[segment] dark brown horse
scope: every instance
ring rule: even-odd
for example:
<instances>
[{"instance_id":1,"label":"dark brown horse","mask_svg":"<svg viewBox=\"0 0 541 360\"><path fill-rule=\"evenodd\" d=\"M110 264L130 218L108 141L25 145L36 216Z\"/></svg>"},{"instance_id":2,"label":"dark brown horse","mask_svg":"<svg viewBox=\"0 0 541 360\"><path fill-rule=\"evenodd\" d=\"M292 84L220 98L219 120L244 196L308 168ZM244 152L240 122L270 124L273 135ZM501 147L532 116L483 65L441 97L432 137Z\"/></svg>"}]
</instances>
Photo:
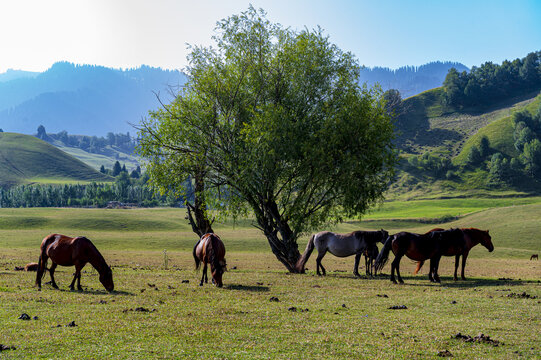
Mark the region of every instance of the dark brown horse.
<instances>
[{"instance_id":1,"label":"dark brown horse","mask_svg":"<svg viewBox=\"0 0 541 360\"><path fill-rule=\"evenodd\" d=\"M470 250L479 243L488 249L491 253L494 249L488 230L484 231L476 228L462 228L464 235L463 242L455 244L444 252L442 256L455 256L455 260L454 281L458 280L457 273L460 257L462 255L461 279L466 280L464 273L467 258ZM419 261L413 274L417 274L423 265L425 261ZM439 230L443 230L441 229L434 229L430 231Z\"/></svg>"},{"instance_id":2,"label":"dark brown horse","mask_svg":"<svg viewBox=\"0 0 541 360\"><path fill-rule=\"evenodd\" d=\"M367 276L373 276L377 274L374 270L374 262L378 255L379 251L379 250L376 244L373 244L366 248L366 249L363 254L365 257L365 271Z\"/></svg>"},{"instance_id":3,"label":"dark brown horse","mask_svg":"<svg viewBox=\"0 0 541 360\"><path fill-rule=\"evenodd\" d=\"M203 272L200 284L202 286L203 282L208 283L207 270L207 264L210 264L213 282L216 286L221 287L223 286L222 280L222 276L226 269L225 252L226 252L224 244L216 234L212 233L208 233L203 235L193 248L193 256L195 261L196 271L200 268L201 263L203 263Z\"/></svg>"},{"instance_id":4,"label":"dark brown horse","mask_svg":"<svg viewBox=\"0 0 541 360\"><path fill-rule=\"evenodd\" d=\"M54 278L54 272L57 265L66 266L75 266L75 274L69 288L74 291L74 286L76 279L78 291L83 289L80 284L81 270L88 262L98 271L100 281L107 291L113 291L114 287L111 268L109 267L101 254L88 238L84 237L76 237L74 238L59 234L51 234L43 239L40 250L40 254L36 279L36 284L41 290L41 281L45 273L47 261L50 258L52 262L50 269L51 282L53 287L59 289Z\"/></svg>"},{"instance_id":5,"label":"dark brown horse","mask_svg":"<svg viewBox=\"0 0 541 360\"><path fill-rule=\"evenodd\" d=\"M403 283L399 270L400 259L405 255L410 259L418 261L430 259L430 263L429 280L435 282L440 282L438 274L439 261L443 253L449 248L455 246L455 244L463 242L464 234L461 229L450 229L452 230L434 231L423 234L419 234L403 232L390 236L387 240L376 260L376 270L381 270L385 264L388 258L391 248L395 256L391 266L391 282L396 283L394 274L396 269L398 282Z\"/></svg>"}]
</instances>

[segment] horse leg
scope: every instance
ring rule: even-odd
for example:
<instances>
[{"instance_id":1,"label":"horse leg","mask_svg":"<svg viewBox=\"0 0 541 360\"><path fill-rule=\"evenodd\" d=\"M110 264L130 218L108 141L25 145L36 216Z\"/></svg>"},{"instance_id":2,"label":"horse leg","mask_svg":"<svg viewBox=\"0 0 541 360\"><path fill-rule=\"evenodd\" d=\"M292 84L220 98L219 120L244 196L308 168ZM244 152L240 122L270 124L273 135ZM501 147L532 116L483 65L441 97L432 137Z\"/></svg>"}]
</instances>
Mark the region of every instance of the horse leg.
<instances>
[{"instance_id":1,"label":"horse leg","mask_svg":"<svg viewBox=\"0 0 541 360\"><path fill-rule=\"evenodd\" d=\"M396 270L398 281L400 284L404 284L404 282L401 277L399 268L400 260L398 262L397 261Z\"/></svg>"},{"instance_id":2,"label":"horse leg","mask_svg":"<svg viewBox=\"0 0 541 360\"><path fill-rule=\"evenodd\" d=\"M53 262L52 263L50 270L51 284L53 288L58 289L58 287L55 281L54 276L54 272L57 266L57 264Z\"/></svg>"},{"instance_id":3,"label":"horse leg","mask_svg":"<svg viewBox=\"0 0 541 360\"><path fill-rule=\"evenodd\" d=\"M430 282L435 282L434 275L434 263L433 259L430 259L429 271L428 276Z\"/></svg>"},{"instance_id":4,"label":"horse leg","mask_svg":"<svg viewBox=\"0 0 541 360\"><path fill-rule=\"evenodd\" d=\"M397 284L397 282L395 278L395 268L400 283L403 283L399 273L399 268L398 268L402 255L396 255L395 258L391 264L391 281L395 284Z\"/></svg>"},{"instance_id":5,"label":"horse leg","mask_svg":"<svg viewBox=\"0 0 541 360\"><path fill-rule=\"evenodd\" d=\"M367 257L365 253L365 273L367 277L370 276L371 276L370 265L370 257Z\"/></svg>"},{"instance_id":6,"label":"horse leg","mask_svg":"<svg viewBox=\"0 0 541 360\"><path fill-rule=\"evenodd\" d=\"M79 267L76 266L76 273L78 273L77 278L77 287L78 291L82 291L84 289L81 286L80 279L81 281L81 272L82 268L87 264L83 264Z\"/></svg>"},{"instance_id":7,"label":"horse leg","mask_svg":"<svg viewBox=\"0 0 541 360\"><path fill-rule=\"evenodd\" d=\"M321 262L322 259L326 253L326 249L325 251L319 252L318 253L318 257L316 258L317 270L317 274L321 276L321 275L325 276L326 275L326 271ZM321 268L322 273L321 274L319 270Z\"/></svg>"},{"instance_id":8,"label":"horse leg","mask_svg":"<svg viewBox=\"0 0 541 360\"><path fill-rule=\"evenodd\" d=\"M360 275L358 271L358 268L361 256L362 256L362 252L360 252L355 255L354 271L353 272L354 276L359 277L360 277Z\"/></svg>"},{"instance_id":9,"label":"horse leg","mask_svg":"<svg viewBox=\"0 0 541 360\"><path fill-rule=\"evenodd\" d=\"M464 272L465 270L466 260L468 256L468 253L464 253L462 256L462 261L461 274L461 278L462 280L466 280Z\"/></svg>"},{"instance_id":10,"label":"horse leg","mask_svg":"<svg viewBox=\"0 0 541 360\"><path fill-rule=\"evenodd\" d=\"M439 263L441 258L441 256L439 256L434 259L434 270L433 278L434 276L434 281L438 283L441 283L441 281L438 274Z\"/></svg>"},{"instance_id":11,"label":"horse leg","mask_svg":"<svg viewBox=\"0 0 541 360\"><path fill-rule=\"evenodd\" d=\"M454 277L454 281L456 281L458 280L457 273L458 268L460 260L460 254L455 256L455 264Z\"/></svg>"},{"instance_id":12,"label":"horse leg","mask_svg":"<svg viewBox=\"0 0 541 360\"><path fill-rule=\"evenodd\" d=\"M203 283L206 275L207 269L207 263L204 263L203 269L202 272L202 276L201 281L199 285L199 286L203 286Z\"/></svg>"},{"instance_id":13,"label":"horse leg","mask_svg":"<svg viewBox=\"0 0 541 360\"><path fill-rule=\"evenodd\" d=\"M71 291L74 291L74 286L76 281L80 275L80 268L77 263L75 266L75 271L72 282L71 283L69 287Z\"/></svg>"}]
</instances>

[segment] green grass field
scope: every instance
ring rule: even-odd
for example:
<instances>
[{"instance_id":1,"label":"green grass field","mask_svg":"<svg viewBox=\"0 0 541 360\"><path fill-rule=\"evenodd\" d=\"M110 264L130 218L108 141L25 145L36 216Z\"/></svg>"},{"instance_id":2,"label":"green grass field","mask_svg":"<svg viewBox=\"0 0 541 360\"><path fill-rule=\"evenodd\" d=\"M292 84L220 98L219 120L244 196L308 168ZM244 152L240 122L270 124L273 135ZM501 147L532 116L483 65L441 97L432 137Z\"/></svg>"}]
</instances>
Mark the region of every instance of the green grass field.
<instances>
[{"instance_id":1,"label":"green grass field","mask_svg":"<svg viewBox=\"0 0 541 360\"><path fill-rule=\"evenodd\" d=\"M442 284L435 285L428 282L424 266L422 275L413 276L414 262L402 259L401 269L406 285L391 285L387 275L373 279L355 279L352 274L353 258L337 258L328 254L323 260L329 276L315 276L315 253L308 262L308 274L291 276L273 256L264 237L246 220L235 223L228 221L214 225L227 247L228 272L224 276L224 288L218 289L211 285L198 286L200 274L194 273L191 252L195 239L180 209L0 209L0 344L18 347L0 353L0 357L8 359L99 359L199 358L210 359L346 359L369 359L438 358L438 351L448 350L458 359L486 358L540 358L541 348L540 282L541 268L538 261L529 261L530 255L540 251L539 230L541 204L538 198L502 199L428 200L424 202L391 202L367 217L367 221L350 221L334 227L334 231L345 232L357 229L388 229L391 233L402 230L421 232L438 225L420 223L419 218L434 218L454 212L462 215L473 212L443 226L477 227L490 230L495 248L492 254L480 246L472 250L466 270L467 281L454 282L451 277L454 259L444 258L440 267ZM114 268L115 293L105 293L93 268L87 266L82 276L83 292L69 292L73 269L58 267L56 278L61 290L55 290L46 284L40 293L33 286L35 273L14 271L14 267L37 260L41 239L50 232L88 236ZM473 336L483 333L504 344L469 343L450 338L458 332ZM524 292L537 298L514 298L507 295ZM39 319L24 321L16 318L24 312ZM298 245L303 251L308 237L303 236ZM407 305L405 310L387 309L395 305ZM168 269L164 268L164 248L168 256ZM132 311L142 306L152 312ZM65 327L73 320L77 327ZM271 302L270 297L277 297L279 302ZM389 264L383 272L389 274Z\"/></svg>"}]
</instances>

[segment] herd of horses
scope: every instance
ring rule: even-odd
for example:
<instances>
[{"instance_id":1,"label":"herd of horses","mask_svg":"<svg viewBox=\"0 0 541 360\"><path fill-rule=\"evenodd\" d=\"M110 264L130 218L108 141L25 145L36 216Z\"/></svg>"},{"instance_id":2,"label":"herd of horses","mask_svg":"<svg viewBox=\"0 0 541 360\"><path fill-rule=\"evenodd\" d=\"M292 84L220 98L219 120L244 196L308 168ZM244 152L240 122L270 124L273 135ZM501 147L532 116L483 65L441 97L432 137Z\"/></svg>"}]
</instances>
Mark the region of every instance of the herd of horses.
<instances>
[{"instance_id":1,"label":"herd of horses","mask_svg":"<svg viewBox=\"0 0 541 360\"><path fill-rule=\"evenodd\" d=\"M435 228L424 234L401 232L390 236L386 230L374 231L357 231L347 234L339 234L327 231L317 233L311 236L304 252L296 264L296 271L303 273L307 262L314 248L319 252L316 261L316 270L318 275L325 275L326 271L321 262L327 251L340 258L355 255L353 275L360 277L358 267L361 256L365 256L366 273L371 276L382 270L387 261L391 250L396 255L391 264L391 281L396 284L395 271L399 283L403 283L400 273L400 261L404 255L417 262L416 274L420 269L426 260L430 260L429 278L430 282L440 282L438 271L439 263L442 256L455 256L455 266L454 279L457 280L457 273L460 257L462 257L461 279L465 280L464 271L469 251L478 244L482 244L491 253L494 249L489 232L473 228L458 228L445 230L441 228ZM41 290L41 282L48 269L50 273L52 287L58 288L54 278L54 271L57 266L75 266L75 273L69 289L73 290L76 280L78 290L82 290L80 283L82 268L89 262L98 272L100 281L107 291L114 291L112 271L99 251L87 237L70 237L59 234L51 234L42 240L35 283ZM193 253L196 269L203 265L202 277L199 286L208 283L207 266L210 265L212 283L219 287L223 286L222 275L227 269L224 244L216 234L209 233L202 236L194 246ZM52 265L47 269L47 259L51 259ZM382 243L383 247L380 252L376 243Z\"/></svg>"}]
</instances>

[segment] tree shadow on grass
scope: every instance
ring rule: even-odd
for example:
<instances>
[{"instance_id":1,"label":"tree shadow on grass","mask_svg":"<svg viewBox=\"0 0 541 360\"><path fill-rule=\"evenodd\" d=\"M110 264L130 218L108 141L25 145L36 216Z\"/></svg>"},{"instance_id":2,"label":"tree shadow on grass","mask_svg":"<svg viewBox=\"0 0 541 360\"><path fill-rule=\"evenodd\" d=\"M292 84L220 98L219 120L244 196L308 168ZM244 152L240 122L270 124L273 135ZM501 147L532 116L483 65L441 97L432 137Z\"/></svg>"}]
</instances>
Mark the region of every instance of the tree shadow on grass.
<instances>
[{"instance_id":1,"label":"tree shadow on grass","mask_svg":"<svg viewBox=\"0 0 541 360\"><path fill-rule=\"evenodd\" d=\"M251 292L267 292L270 290L269 287L265 286L253 285L252 286L248 285L232 284L230 285L225 285L224 288L230 290L250 291Z\"/></svg>"}]
</instances>

